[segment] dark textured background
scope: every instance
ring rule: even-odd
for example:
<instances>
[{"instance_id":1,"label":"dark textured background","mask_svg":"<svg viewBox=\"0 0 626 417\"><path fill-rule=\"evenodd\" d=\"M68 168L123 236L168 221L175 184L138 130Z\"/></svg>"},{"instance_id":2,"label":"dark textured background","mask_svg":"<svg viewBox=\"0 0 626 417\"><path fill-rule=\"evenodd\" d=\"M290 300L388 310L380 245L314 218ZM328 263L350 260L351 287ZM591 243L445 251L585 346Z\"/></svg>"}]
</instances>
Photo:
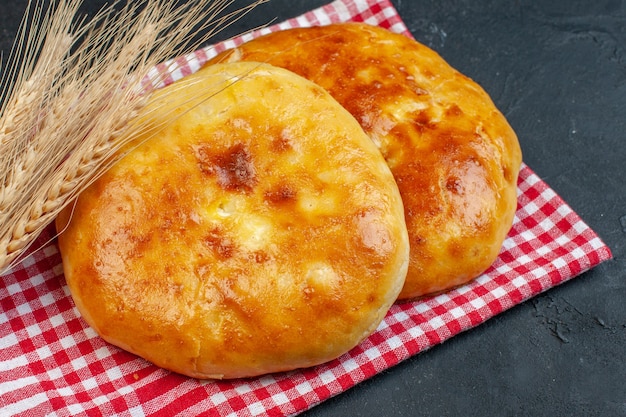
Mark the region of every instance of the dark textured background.
<instances>
[{"instance_id":1,"label":"dark textured background","mask_svg":"<svg viewBox=\"0 0 626 417\"><path fill-rule=\"evenodd\" d=\"M567 201L610 247L615 258L574 280L518 306L481 325L403 363L312 409L306 416L626 416L626 132L626 0L508 0L392 0L414 37L437 51L456 68L481 84L490 94L518 134L526 163ZM272 0L221 34L220 39L270 21L287 19L331 0ZM27 0L1 0L0 5L0 47L6 57ZM85 0L84 12L93 12L104 4L104 0Z\"/></svg>"}]
</instances>

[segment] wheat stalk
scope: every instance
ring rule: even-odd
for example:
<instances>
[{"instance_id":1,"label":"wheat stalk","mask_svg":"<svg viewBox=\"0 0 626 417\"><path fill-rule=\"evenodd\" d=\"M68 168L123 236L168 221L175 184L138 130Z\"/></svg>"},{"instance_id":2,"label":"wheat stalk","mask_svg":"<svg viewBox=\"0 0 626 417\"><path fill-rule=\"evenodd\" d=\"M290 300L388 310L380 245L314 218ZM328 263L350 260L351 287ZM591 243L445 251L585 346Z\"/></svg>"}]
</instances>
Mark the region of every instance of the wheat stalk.
<instances>
[{"instance_id":1,"label":"wheat stalk","mask_svg":"<svg viewBox=\"0 0 626 417\"><path fill-rule=\"evenodd\" d=\"M34 5L30 3L22 25L2 79L0 118L0 273L10 267L54 218L87 186L118 159L117 152L137 134L157 131L161 126L138 121L136 116L147 111L150 91L145 91L145 85L158 85L170 70L150 71L168 59L193 51L210 37L264 0L254 0L248 6L229 13L225 12L233 0L193 0L182 6L174 6L170 0L148 0L131 2L117 11L117 2L103 9L91 20L75 20L81 0L56 0L44 11L43 0L38 0ZM149 74L152 79L147 83L145 77Z\"/></svg>"}]
</instances>

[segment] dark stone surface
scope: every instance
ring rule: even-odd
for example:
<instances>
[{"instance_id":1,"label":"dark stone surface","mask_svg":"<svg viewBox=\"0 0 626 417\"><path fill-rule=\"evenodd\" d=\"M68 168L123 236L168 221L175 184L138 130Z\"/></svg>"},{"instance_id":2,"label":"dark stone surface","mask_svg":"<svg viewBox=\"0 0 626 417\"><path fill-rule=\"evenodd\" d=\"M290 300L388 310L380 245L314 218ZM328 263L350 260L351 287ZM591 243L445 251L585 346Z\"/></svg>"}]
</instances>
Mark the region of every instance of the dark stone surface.
<instances>
[{"instance_id":1,"label":"dark stone surface","mask_svg":"<svg viewBox=\"0 0 626 417\"><path fill-rule=\"evenodd\" d=\"M626 150L626 0L521 0L509 1L483 0L392 0L414 37L436 50L457 69L481 83L518 133L526 162L609 244L615 259L506 312L481 325L407 361L308 411L309 416L626 416ZM271 0L221 34L223 38L274 19L279 21L328 2L316 0ZM0 4L0 47L6 56L27 0L3 0ZM85 0L84 11L95 11L105 1Z\"/></svg>"}]
</instances>

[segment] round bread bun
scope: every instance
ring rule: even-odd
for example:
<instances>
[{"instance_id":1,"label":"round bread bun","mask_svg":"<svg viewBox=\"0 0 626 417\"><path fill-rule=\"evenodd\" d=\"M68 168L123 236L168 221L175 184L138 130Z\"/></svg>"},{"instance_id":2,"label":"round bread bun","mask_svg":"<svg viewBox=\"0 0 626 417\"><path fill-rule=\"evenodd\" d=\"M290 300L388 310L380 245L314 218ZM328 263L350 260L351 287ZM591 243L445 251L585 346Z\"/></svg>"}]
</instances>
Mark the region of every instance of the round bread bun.
<instances>
[{"instance_id":1,"label":"round bread bun","mask_svg":"<svg viewBox=\"0 0 626 417\"><path fill-rule=\"evenodd\" d=\"M358 121L383 154L394 175L403 198L411 248L409 270L400 299L413 299L441 292L466 283L484 272L494 261L511 226L516 208L516 184L521 162L521 151L516 135L484 90L474 82L454 69L432 50L408 37L362 23L346 23L320 27L291 29L270 34L250 41L235 49L224 52L208 63L243 61L266 62L298 73L328 90Z\"/></svg>"},{"instance_id":2,"label":"round bread bun","mask_svg":"<svg viewBox=\"0 0 626 417\"><path fill-rule=\"evenodd\" d=\"M76 306L88 324L107 341L167 369L196 378L237 378L307 367L329 361L348 351L376 329L402 288L408 263L408 240L401 198L391 173L381 154L351 115L319 86L286 70L266 65L242 63L214 66L155 93L142 120L166 125L155 137L138 137L124 150L128 154L80 195L75 205L56 218L65 277Z\"/></svg>"}]
</instances>

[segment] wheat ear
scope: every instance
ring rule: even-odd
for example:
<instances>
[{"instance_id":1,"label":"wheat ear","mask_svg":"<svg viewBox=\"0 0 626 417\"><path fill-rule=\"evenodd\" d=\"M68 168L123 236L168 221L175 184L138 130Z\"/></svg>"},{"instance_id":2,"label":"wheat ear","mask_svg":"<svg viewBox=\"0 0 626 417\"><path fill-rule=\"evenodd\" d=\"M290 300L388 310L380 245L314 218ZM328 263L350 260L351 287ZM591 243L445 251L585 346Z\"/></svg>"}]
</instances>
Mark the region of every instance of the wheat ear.
<instances>
[{"instance_id":1,"label":"wheat ear","mask_svg":"<svg viewBox=\"0 0 626 417\"><path fill-rule=\"evenodd\" d=\"M170 0L149 0L130 2L119 11L115 9L116 3L103 9L91 20L75 20L81 0L57 0L43 12L43 0L28 5L33 15L27 13L2 79L0 118L0 274L11 266L47 225L87 186L116 161L116 153L133 137L133 133L159 130L159 126L134 122L136 117L147 104L151 91L145 91L145 85L158 85L169 72L167 67L162 71L149 71L166 60L193 51L215 33L264 0L254 0L245 8L226 14L230 0L194 0L176 8Z\"/></svg>"}]
</instances>

